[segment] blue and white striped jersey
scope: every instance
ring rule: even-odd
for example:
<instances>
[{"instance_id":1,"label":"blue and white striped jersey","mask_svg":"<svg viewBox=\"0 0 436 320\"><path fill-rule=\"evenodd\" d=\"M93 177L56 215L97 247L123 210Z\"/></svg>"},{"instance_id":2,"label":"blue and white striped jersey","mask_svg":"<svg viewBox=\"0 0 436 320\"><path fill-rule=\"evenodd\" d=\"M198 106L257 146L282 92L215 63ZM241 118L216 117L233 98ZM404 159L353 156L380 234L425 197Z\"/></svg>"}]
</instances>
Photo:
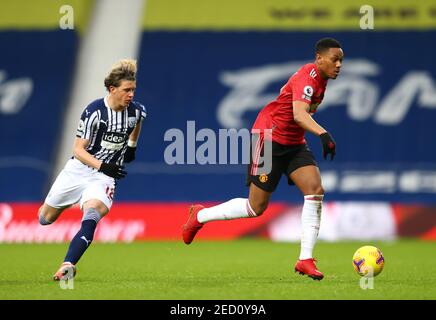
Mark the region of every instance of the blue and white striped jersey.
<instances>
[{"instance_id":1,"label":"blue and white striped jersey","mask_svg":"<svg viewBox=\"0 0 436 320\"><path fill-rule=\"evenodd\" d=\"M122 111L114 111L108 106L106 97L94 101L86 107L81 116L77 130L76 137L89 140L90 142L86 150L97 159L107 163L115 163L122 166L124 156L127 146L128 137L138 123L140 123L146 116L146 109L142 104L132 101L127 108Z\"/></svg>"}]
</instances>

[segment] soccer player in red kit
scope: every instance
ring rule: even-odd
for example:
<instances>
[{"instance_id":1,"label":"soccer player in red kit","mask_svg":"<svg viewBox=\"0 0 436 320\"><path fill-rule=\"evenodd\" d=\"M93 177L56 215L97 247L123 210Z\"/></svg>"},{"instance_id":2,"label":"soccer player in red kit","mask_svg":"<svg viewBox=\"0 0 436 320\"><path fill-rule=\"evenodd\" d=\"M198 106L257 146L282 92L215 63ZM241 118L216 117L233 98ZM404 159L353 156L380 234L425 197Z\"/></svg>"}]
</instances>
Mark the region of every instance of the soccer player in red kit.
<instances>
[{"instance_id":1,"label":"soccer player in red kit","mask_svg":"<svg viewBox=\"0 0 436 320\"><path fill-rule=\"evenodd\" d=\"M216 206L208 208L198 205L191 206L188 220L183 227L183 239L186 244L190 244L199 230L208 222L218 220L224 220L240 218L258 217L266 210L271 196L278 184L282 174L286 175L290 185L295 184L304 196L304 203L302 211L302 232L300 256L294 267L295 271L320 281L325 276L317 269L313 255L313 250L318 236L324 194L319 169L312 153L308 147L304 136L306 131L320 137L325 160L329 154L332 161L336 152L336 145L331 135L311 117L323 99L328 79L336 79L340 71L344 54L340 44L337 40L330 38L324 38L317 42L315 48L315 61L301 67L288 81L281 89L279 96L260 111L252 129L252 134L258 134L247 177L247 185L249 185L249 199L236 198ZM256 161L263 153L265 139L271 140L271 170L262 174Z\"/></svg>"}]
</instances>

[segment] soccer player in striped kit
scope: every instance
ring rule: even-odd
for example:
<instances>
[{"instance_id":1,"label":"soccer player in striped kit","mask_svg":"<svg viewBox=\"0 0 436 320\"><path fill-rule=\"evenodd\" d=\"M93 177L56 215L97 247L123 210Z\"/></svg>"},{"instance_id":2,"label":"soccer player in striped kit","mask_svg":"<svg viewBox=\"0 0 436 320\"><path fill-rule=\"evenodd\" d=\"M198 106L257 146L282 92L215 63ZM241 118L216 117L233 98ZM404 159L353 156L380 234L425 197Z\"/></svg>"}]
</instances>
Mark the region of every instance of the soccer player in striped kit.
<instances>
[{"instance_id":1,"label":"soccer player in striped kit","mask_svg":"<svg viewBox=\"0 0 436 320\"><path fill-rule=\"evenodd\" d=\"M80 118L73 148L73 156L67 163L56 179L38 213L40 225L48 225L54 223L63 211L74 204L79 203L83 214L81 228L72 240L63 262L52 278L57 281L73 277L76 273L76 264L92 242L97 224L109 211L112 206L117 180L124 178L127 173L124 169L123 163L135 160L136 145L140 134L142 120L146 117L146 111L143 105L133 100L136 84L136 76L137 68L135 60L121 60L113 66L109 74L103 82L109 94L104 97L94 101L86 107Z\"/></svg>"},{"instance_id":2,"label":"soccer player in striped kit","mask_svg":"<svg viewBox=\"0 0 436 320\"><path fill-rule=\"evenodd\" d=\"M250 188L248 199L236 198L216 206L209 208L197 205L191 207L188 220L183 227L183 239L186 244L190 244L199 230L207 223L211 221L255 217L259 216L266 210L271 196L277 186L282 175L286 176L290 185L294 183L304 195L304 203L302 211L302 232L300 256L294 267L295 271L320 281L325 276L317 269L313 255L313 251L319 232L324 191L322 187L320 173L312 152L308 148L304 137L306 130L320 137L323 149L324 159L329 153L332 161L336 152L336 145L330 134L311 117L323 99L328 79L336 79L342 66L343 54L340 43L336 40L331 38L324 38L317 42L315 48L315 61L301 67L288 81L282 88L278 97L261 110L252 129L252 134L260 133L256 139L257 143L253 146L254 151L247 178L247 184ZM263 146L265 141L271 141L271 171L262 174L257 161L267 149Z\"/></svg>"}]
</instances>

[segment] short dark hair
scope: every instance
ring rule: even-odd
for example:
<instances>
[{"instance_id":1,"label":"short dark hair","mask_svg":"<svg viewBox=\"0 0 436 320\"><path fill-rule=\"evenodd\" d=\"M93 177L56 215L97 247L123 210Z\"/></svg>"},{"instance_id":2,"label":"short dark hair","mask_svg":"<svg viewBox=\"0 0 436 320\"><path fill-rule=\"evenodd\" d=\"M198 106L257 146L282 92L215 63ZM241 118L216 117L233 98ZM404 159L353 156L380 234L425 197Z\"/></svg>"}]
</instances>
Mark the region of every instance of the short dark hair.
<instances>
[{"instance_id":1,"label":"short dark hair","mask_svg":"<svg viewBox=\"0 0 436 320\"><path fill-rule=\"evenodd\" d=\"M315 46L315 53L321 53L329 49L330 48L342 48L340 42L333 38L323 38L318 41Z\"/></svg>"}]
</instances>

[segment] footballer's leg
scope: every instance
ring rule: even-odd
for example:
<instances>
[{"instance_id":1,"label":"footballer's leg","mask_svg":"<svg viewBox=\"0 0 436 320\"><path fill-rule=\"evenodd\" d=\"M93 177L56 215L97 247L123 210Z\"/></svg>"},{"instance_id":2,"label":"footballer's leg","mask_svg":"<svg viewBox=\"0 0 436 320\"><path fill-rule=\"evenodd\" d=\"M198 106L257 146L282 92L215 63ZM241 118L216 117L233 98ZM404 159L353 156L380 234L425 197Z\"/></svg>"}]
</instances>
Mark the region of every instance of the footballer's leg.
<instances>
[{"instance_id":1,"label":"footballer's leg","mask_svg":"<svg viewBox=\"0 0 436 320\"><path fill-rule=\"evenodd\" d=\"M64 168L59 174L50 189L44 201L44 204L38 209L38 219L41 225L49 225L56 221L62 212L80 200L82 189L81 182L81 177L69 168Z\"/></svg>"},{"instance_id":2,"label":"footballer's leg","mask_svg":"<svg viewBox=\"0 0 436 320\"><path fill-rule=\"evenodd\" d=\"M267 208L271 193L264 191L255 185L251 183L249 198L235 198L214 207L206 208L200 205L194 205L190 207L189 217L187 222L183 227L183 239L186 244L190 244L199 230L203 227L205 223L218 220L231 220L239 218L248 218L260 216Z\"/></svg>"},{"instance_id":3,"label":"footballer's leg","mask_svg":"<svg viewBox=\"0 0 436 320\"><path fill-rule=\"evenodd\" d=\"M73 278L76 274L76 265L84 253L89 247L93 239L96 227L98 222L109 210L103 203L98 200L89 200L83 204L83 217L80 229L71 241L66 255L63 262L57 272L54 274L53 279L57 281L67 278Z\"/></svg>"},{"instance_id":4,"label":"footballer's leg","mask_svg":"<svg viewBox=\"0 0 436 320\"><path fill-rule=\"evenodd\" d=\"M80 230L77 233L72 240L69 247L63 263L58 271L53 278L55 280L59 280L59 275L61 275L65 265L69 267L74 266L74 275L76 271L75 267L77 263L93 241L95 230L98 223L109 211L113 202L113 196L115 192L115 184L113 178L103 177L98 174L92 177L93 182L84 188L80 199L80 206L83 212L83 216Z\"/></svg>"},{"instance_id":5,"label":"footballer's leg","mask_svg":"<svg viewBox=\"0 0 436 320\"><path fill-rule=\"evenodd\" d=\"M203 227L205 223L218 220L230 220L240 218L248 218L257 217L263 214L267 207L272 193L276 188L280 180L285 164L282 160L272 159L271 168L267 173L252 162L248 167L246 185L250 187L248 198L235 198L214 207L206 208L200 205L191 206L188 220L183 227L183 239L186 244L190 244L199 230ZM262 150L258 149L257 153L262 154Z\"/></svg>"},{"instance_id":6,"label":"footballer's leg","mask_svg":"<svg viewBox=\"0 0 436 320\"><path fill-rule=\"evenodd\" d=\"M109 210L105 204L99 200L95 199L87 200L83 205L83 220L82 218L81 228L71 241L67 253L61 266L52 278L55 280L61 280L68 272L69 268L73 270L73 277L76 273L76 265L84 253L89 247L93 240L96 227L101 218L107 214Z\"/></svg>"},{"instance_id":7,"label":"footballer's leg","mask_svg":"<svg viewBox=\"0 0 436 320\"><path fill-rule=\"evenodd\" d=\"M46 203L45 203L39 208L38 213L38 219L40 224L43 225L49 225L55 222L64 210L71 206L65 206L60 208L56 208L51 206Z\"/></svg>"},{"instance_id":8,"label":"footballer's leg","mask_svg":"<svg viewBox=\"0 0 436 320\"><path fill-rule=\"evenodd\" d=\"M97 224L101 218L107 214L112 205L115 188L113 179L99 176L93 176L93 183L87 185L81 189L80 196L80 207L83 212L83 216L80 230L76 234L71 241L66 255L62 264L53 277L53 279L57 281L69 276L75 277L76 271L76 265L93 240L94 235Z\"/></svg>"},{"instance_id":9,"label":"footballer's leg","mask_svg":"<svg viewBox=\"0 0 436 320\"><path fill-rule=\"evenodd\" d=\"M315 261L313 258L313 250L316 243L319 231L321 218L322 207L322 203L324 195L324 191L321 184L321 179L318 167L313 165L307 165L297 169L290 174L290 178L302 192L304 196L304 202L301 219L302 226L301 249L299 259L295 266L295 271L307 275L313 279L320 280L323 278L323 274L316 268Z\"/></svg>"}]
</instances>

